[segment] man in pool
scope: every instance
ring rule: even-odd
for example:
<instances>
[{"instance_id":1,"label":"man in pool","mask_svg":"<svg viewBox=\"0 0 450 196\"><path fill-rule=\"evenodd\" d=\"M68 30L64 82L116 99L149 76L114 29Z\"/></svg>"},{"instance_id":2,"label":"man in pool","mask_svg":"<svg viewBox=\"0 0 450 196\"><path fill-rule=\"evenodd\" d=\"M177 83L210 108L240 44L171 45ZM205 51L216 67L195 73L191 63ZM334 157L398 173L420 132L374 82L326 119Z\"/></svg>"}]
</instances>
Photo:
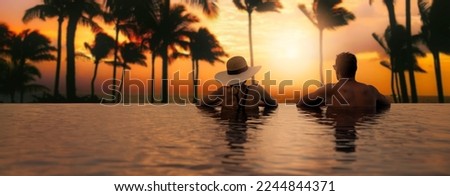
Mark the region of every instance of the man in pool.
<instances>
[{"instance_id":1,"label":"man in pool","mask_svg":"<svg viewBox=\"0 0 450 196\"><path fill-rule=\"evenodd\" d=\"M229 59L226 64L228 70L220 72L215 75L215 79L219 81L223 85L215 91L203 98L200 102L200 106L207 107L212 107L221 106L221 111L222 115L227 114L234 116L242 113L246 115L259 115L259 106L263 106L267 109L277 107L277 102L260 86L252 82L248 82L246 81L256 74L261 68L260 66L249 67L245 59L240 56L236 56Z\"/></svg>"},{"instance_id":2,"label":"man in pool","mask_svg":"<svg viewBox=\"0 0 450 196\"><path fill-rule=\"evenodd\" d=\"M346 52L338 55L336 59L334 67L338 81L336 84L327 84L321 87L314 92L303 96L297 105L298 107L313 108L324 106L328 106L332 108L353 109L357 108L368 109L374 111L390 107L390 103L384 95L380 94L378 90L373 86L364 84L356 81L355 77L357 69L357 60L354 54Z\"/></svg>"}]
</instances>

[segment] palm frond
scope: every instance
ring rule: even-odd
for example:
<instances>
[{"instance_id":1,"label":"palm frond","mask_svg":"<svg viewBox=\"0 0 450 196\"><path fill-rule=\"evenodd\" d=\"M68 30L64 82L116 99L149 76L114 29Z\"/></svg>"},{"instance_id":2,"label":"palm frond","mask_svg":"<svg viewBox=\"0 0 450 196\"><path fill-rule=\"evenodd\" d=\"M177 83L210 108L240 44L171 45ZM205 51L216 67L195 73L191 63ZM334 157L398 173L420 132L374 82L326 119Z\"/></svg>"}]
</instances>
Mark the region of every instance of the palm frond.
<instances>
[{"instance_id":1,"label":"palm frond","mask_svg":"<svg viewBox=\"0 0 450 196\"><path fill-rule=\"evenodd\" d=\"M37 84L28 84L24 86L24 90L28 92L33 92L48 91L46 92L50 91L50 89L43 85Z\"/></svg>"},{"instance_id":2,"label":"palm frond","mask_svg":"<svg viewBox=\"0 0 450 196\"><path fill-rule=\"evenodd\" d=\"M307 10L306 6L303 4L299 4L298 7L305 16L312 22L314 26L319 27L317 22L314 16L311 12Z\"/></svg>"},{"instance_id":3,"label":"palm frond","mask_svg":"<svg viewBox=\"0 0 450 196\"><path fill-rule=\"evenodd\" d=\"M76 58L87 60L92 60L92 57L82 52L76 52L75 55Z\"/></svg>"},{"instance_id":4,"label":"palm frond","mask_svg":"<svg viewBox=\"0 0 450 196\"><path fill-rule=\"evenodd\" d=\"M240 0L233 0L234 5L240 10L246 10L247 8L244 3Z\"/></svg>"},{"instance_id":5,"label":"palm frond","mask_svg":"<svg viewBox=\"0 0 450 196\"><path fill-rule=\"evenodd\" d=\"M190 4L193 5L201 7L206 16L213 18L217 17L219 12L219 8L217 2L217 0L185 0L185 2Z\"/></svg>"},{"instance_id":6,"label":"palm frond","mask_svg":"<svg viewBox=\"0 0 450 196\"><path fill-rule=\"evenodd\" d=\"M390 50L386 45L383 39L384 38L382 38L378 35L376 33L372 33L372 36L383 49L385 52L385 53L389 55L390 54Z\"/></svg>"},{"instance_id":7,"label":"palm frond","mask_svg":"<svg viewBox=\"0 0 450 196\"><path fill-rule=\"evenodd\" d=\"M57 12L51 5L47 5L43 4L41 5L37 5L33 7L26 10L22 20L25 23L27 23L32 20L36 18L38 18L45 21L47 17L53 17L57 16Z\"/></svg>"},{"instance_id":8,"label":"palm frond","mask_svg":"<svg viewBox=\"0 0 450 196\"><path fill-rule=\"evenodd\" d=\"M392 68L391 63L388 62L388 61L382 60L384 61L380 61L380 64L384 67L389 69L390 71Z\"/></svg>"},{"instance_id":9,"label":"palm frond","mask_svg":"<svg viewBox=\"0 0 450 196\"><path fill-rule=\"evenodd\" d=\"M418 5L419 11L421 18L422 22L424 25L428 25L429 23L429 17L430 7L428 6L426 1L422 0L418 0Z\"/></svg>"},{"instance_id":10,"label":"palm frond","mask_svg":"<svg viewBox=\"0 0 450 196\"><path fill-rule=\"evenodd\" d=\"M275 1L268 1L260 3L256 6L256 11L259 12L268 12L270 11L275 12L279 12L279 9L283 8L282 4L277 0Z\"/></svg>"},{"instance_id":11,"label":"palm frond","mask_svg":"<svg viewBox=\"0 0 450 196\"><path fill-rule=\"evenodd\" d=\"M96 22L91 19L93 18L84 17L84 16L80 18L79 23L84 26L90 27L92 32L96 33L102 31L102 29Z\"/></svg>"}]
</instances>

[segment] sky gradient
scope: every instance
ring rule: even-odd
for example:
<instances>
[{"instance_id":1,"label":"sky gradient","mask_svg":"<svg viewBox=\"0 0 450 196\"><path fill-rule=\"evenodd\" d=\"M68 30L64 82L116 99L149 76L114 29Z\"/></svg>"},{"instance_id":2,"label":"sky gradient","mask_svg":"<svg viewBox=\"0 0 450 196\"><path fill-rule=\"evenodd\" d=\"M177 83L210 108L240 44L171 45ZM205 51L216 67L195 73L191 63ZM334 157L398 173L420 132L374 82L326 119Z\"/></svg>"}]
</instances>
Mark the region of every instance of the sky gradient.
<instances>
[{"instance_id":1,"label":"sky gradient","mask_svg":"<svg viewBox=\"0 0 450 196\"><path fill-rule=\"evenodd\" d=\"M262 70L256 75L256 79L262 79L265 73L270 72L271 78L278 81L285 80L293 80L295 85L286 87L290 90L300 90L303 82L313 79L319 80L319 32L297 7L298 4L305 4L310 10L313 0L281 0L284 7L279 13L253 13L253 44L255 59L255 65L263 66ZM384 94L390 95L390 71L379 64L380 60L388 60L387 56L382 49L370 35L374 32L382 36L388 24L388 16L386 6L380 1L376 1L370 6L368 1L360 0L344 0L343 6L355 14L356 20L350 22L348 26L338 28L333 31L324 30L324 70L331 70L336 55L341 52L351 52L357 54L358 64L357 80L374 85ZM220 14L218 18L214 19L205 18L198 9L191 10L203 20L198 26L206 26L215 34L229 56L242 55L249 61L248 24L246 12L240 11L228 0L219 0ZM0 22L6 23L14 31L18 32L25 29L36 29L51 38L52 44L56 46L57 24L56 19L50 19L46 21L34 20L25 25L21 20L25 10L42 2L38 0L18 1L14 0L3 0L0 9ZM427 58L418 58L420 66L428 73L416 73L417 89L419 96L430 95L436 95L436 87L432 55L423 47L427 52ZM85 60L76 59L77 95L84 95L88 94L94 67L93 63ZM35 63L44 76L38 82L47 86L52 90L54 78L55 62ZM200 76L201 81L213 79L215 73L226 69L224 64L218 63L212 66L205 62L200 62ZM441 53L441 65L443 77L444 95L450 94L450 57ZM192 66L189 58L173 61L169 68L169 73L180 71L181 78L187 78ZM94 34L87 28L79 27L76 36L76 51L86 52L83 46L84 42L93 42ZM151 68L132 65L131 78L137 78L144 81L149 78ZM412 30L414 35L419 31L421 23L416 0L412 0ZM98 71L99 75L97 79L98 93L101 82L112 77L112 66L101 64ZM66 21L63 27L63 48L61 80L61 92L65 92L65 33ZM405 19L404 1L396 1L396 12L399 23L404 24ZM159 58L156 62L156 80L160 80L161 62ZM97 19L108 34L113 35L114 30L112 26L105 25ZM121 36L121 42L126 39Z\"/></svg>"}]
</instances>

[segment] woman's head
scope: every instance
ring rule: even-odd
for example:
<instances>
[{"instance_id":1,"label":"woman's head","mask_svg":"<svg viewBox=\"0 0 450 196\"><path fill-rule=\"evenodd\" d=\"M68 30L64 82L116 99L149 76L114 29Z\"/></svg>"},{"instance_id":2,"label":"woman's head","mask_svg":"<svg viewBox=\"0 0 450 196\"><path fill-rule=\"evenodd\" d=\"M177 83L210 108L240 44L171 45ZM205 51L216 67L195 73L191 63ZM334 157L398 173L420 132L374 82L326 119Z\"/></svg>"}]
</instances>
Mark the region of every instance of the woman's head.
<instances>
[{"instance_id":1,"label":"woman's head","mask_svg":"<svg viewBox=\"0 0 450 196\"><path fill-rule=\"evenodd\" d=\"M255 75L261 68L261 66L249 67L247 64L246 59L241 56L234 56L228 60L226 64L228 70L217 73L215 77L218 81L222 83L223 85L228 86L236 84L240 84L244 82L248 79Z\"/></svg>"}]
</instances>

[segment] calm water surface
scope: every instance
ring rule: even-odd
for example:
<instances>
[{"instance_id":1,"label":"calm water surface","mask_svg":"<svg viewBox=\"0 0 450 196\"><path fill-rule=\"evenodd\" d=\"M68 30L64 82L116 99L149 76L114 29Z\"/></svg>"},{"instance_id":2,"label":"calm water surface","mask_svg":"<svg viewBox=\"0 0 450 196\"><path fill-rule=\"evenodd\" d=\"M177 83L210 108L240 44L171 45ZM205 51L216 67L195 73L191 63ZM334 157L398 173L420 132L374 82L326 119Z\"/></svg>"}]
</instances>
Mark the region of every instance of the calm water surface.
<instances>
[{"instance_id":1,"label":"calm water surface","mask_svg":"<svg viewBox=\"0 0 450 196\"><path fill-rule=\"evenodd\" d=\"M405 105L393 105L389 111L377 115L355 116L349 115L331 116L324 113L298 110L295 106L283 105L271 113L239 123L221 119L217 111L207 111L199 110L193 106L119 106L109 107L93 104L48 105L35 104L23 105L1 104L0 109L0 175L450 175L450 105Z\"/></svg>"}]
</instances>

